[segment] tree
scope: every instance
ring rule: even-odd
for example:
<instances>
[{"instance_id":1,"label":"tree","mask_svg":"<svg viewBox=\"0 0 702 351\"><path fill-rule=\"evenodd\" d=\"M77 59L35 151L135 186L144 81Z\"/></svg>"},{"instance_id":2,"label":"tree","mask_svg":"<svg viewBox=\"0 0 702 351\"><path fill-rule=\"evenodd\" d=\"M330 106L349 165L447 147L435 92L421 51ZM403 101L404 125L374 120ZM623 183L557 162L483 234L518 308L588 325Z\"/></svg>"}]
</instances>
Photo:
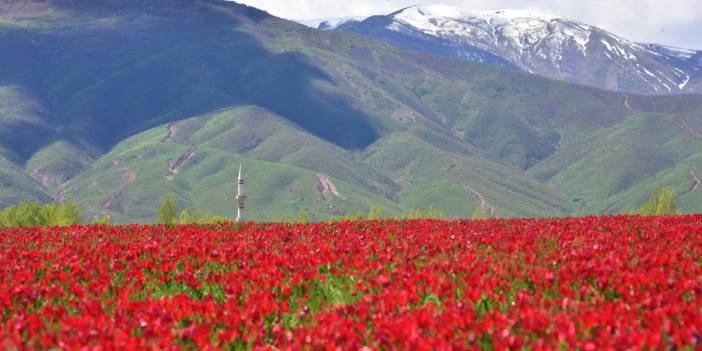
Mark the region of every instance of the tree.
<instances>
[{"instance_id":1,"label":"tree","mask_svg":"<svg viewBox=\"0 0 702 351\"><path fill-rule=\"evenodd\" d=\"M309 223L309 217L307 212L303 209L299 211L300 212L296 221L298 223L305 224Z\"/></svg>"},{"instance_id":2,"label":"tree","mask_svg":"<svg viewBox=\"0 0 702 351\"><path fill-rule=\"evenodd\" d=\"M673 215L679 213L676 204L676 197L674 189L670 186L666 186L658 191L653 193L648 200L640 209L640 215Z\"/></svg>"},{"instance_id":3,"label":"tree","mask_svg":"<svg viewBox=\"0 0 702 351\"><path fill-rule=\"evenodd\" d=\"M178 208L176 196L172 194L165 197L159 205L157 210L158 214L158 223L165 224L176 224L178 219Z\"/></svg>"},{"instance_id":4,"label":"tree","mask_svg":"<svg viewBox=\"0 0 702 351\"><path fill-rule=\"evenodd\" d=\"M181 212L178 221L181 224L191 224L196 222L196 219L192 213L190 212L188 208L184 208Z\"/></svg>"},{"instance_id":5,"label":"tree","mask_svg":"<svg viewBox=\"0 0 702 351\"><path fill-rule=\"evenodd\" d=\"M65 226L77 224L81 223L82 221L81 211L79 207L75 205L74 201L70 198L68 201L55 207L55 211L53 217L53 221L51 225Z\"/></svg>"},{"instance_id":6,"label":"tree","mask_svg":"<svg viewBox=\"0 0 702 351\"><path fill-rule=\"evenodd\" d=\"M16 206L9 207L0 212L0 226L9 227L15 227L20 226L24 227L47 226L64 226L82 223L80 207L76 206L72 199L62 204L57 204L51 203L43 205L36 201L28 202L23 202Z\"/></svg>"},{"instance_id":7,"label":"tree","mask_svg":"<svg viewBox=\"0 0 702 351\"><path fill-rule=\"evenodd\" d=\"M46 213L39 202L34 201L30 202L24 202L19 205L17 209L15 221L14 227L15 226L32 227L44 225L48 224L50 219L47 218Z\"/></svg>"}]
</instances>

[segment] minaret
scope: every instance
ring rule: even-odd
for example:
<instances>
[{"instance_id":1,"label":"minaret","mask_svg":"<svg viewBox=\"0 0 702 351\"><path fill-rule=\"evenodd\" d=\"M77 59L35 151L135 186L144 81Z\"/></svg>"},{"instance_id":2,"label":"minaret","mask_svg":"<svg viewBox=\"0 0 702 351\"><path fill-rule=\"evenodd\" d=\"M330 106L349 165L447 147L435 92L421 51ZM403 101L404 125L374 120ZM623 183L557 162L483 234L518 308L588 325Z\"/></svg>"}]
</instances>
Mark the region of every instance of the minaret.
<instances>
[{"instance_id":1,"label":"minaret","mask_svg":"<svg viewBox=\"0 0 702 351\"><path fill-rule=\"evenodd\" d=\"M246 196L244 186L244 181L241 162L240 164L238 178L237 190L237 194L236 198L238 205L237 215L236 219L236 223L244 221L244 212Z\"/></svg>"}]
</instances>

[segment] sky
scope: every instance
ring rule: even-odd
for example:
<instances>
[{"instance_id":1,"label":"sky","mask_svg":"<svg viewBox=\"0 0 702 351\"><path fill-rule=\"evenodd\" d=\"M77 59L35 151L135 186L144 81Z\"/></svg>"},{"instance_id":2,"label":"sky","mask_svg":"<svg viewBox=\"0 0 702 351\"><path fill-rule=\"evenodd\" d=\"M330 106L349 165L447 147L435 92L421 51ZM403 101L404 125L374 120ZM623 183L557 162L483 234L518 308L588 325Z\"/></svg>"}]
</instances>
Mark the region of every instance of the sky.
<instances>
[{"instance_id":1,"label":"sky","mask_svg":"<svg viewBox=\"0 0 702 351\"><path fill-rule=\"evenodd\" d=\"M390 13L402 8L418 4L424 5L437 4L448 5L477 10L515 9L536 11L561 16L599 27L625 38L640 42L656 43L686 48L702 50L702 0L520 0L331 0L235 0L267 11L276 16L291 19L311 19L332 17L365 16Z\"/></svg>"}]
</instances>

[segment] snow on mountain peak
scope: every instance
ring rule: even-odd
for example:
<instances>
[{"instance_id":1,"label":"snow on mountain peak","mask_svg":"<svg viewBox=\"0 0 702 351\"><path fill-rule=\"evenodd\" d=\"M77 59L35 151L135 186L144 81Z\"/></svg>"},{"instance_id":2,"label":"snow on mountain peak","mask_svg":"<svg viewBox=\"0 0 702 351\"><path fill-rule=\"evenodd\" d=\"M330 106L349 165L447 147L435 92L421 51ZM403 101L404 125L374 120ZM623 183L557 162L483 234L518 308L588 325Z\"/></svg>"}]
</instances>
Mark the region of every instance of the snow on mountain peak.
<instances>
[{"instance_id":1,"label":"snow on mountain peak","mask_svg":"<svg viewBox=\"0 0 702 351\"><path fill-rule=\"evenodd\" d=\"M415 5L384 16L374 16L355 25L351 23L336 30L350 31L369 35L405 48L464 59L512 67L558 79L614 90L642 93L670 93L687 89L702 78L702 51L674 48L660 45L636 43L596 27L559 16L522 10L477 11L442 5Z\"/></svg>"},{"instance_id":2,"label":"snow on mountain peak","mask_svg":"<svg viewBox=\"0 0 702 351\"><path fill-rule=\"evenodd\" d=\"M399 11L392 15L395 21L386 28L394 31L415 30L428 35L458 40L462 38L473 43L484 43L484 48L491 47L497 41L512 52L502 52L498 54L509 56L512 59L517 59L524 55L525 48L533 46L543 42L555 48L548 53L544 52L539 53L544 59L559 60L568 43L574 44L582 54L586 56L586 49L592 28L586 25L567 20L559 16L545 14L521 10L471 11L453 7L440 5L414 6Z\"/></svg>"},{"instance_id":3,"label":"snow on mountain peak","mask_svg":"<svg viewBox=\"0 0 702 351\"><path fill-rule=\"evenodd\" d=\"M440 18L451 18L455 19L475 17L486 19L499 19L503 20L522 19L538 19L544 21L548 21L562 17L553 15L523 10L513 10L509 9L489 11L472 11L461 8L443 5L416 5L399 11L396 16L404 17L417 16Z\"/></svg>"},{"instance_id":4,"label":"snow on mountain peak","mask_svg":"<svg viewBox=\"0 0 702 351\"><path fill-rule=\"evenodd\" d=\"M297 22L306 26L317 29L328 30L332 30L343 24L350 22L363 20L366 17L332 17L330 18L323 18L304 20L294 20Z\"/></svg>"}]
</instances>

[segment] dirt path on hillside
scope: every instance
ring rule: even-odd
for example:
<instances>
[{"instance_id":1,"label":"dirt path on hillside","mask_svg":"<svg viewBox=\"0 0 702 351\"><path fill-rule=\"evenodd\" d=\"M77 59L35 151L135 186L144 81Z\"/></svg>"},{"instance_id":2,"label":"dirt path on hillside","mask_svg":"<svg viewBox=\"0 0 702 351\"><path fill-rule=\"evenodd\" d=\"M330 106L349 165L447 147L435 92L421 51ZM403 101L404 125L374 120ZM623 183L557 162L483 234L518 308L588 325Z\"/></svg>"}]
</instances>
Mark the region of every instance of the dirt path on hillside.
<instances>
[{"instance_id":1,"label":"dirt path on hillside","mask_svg":"<svg viewBox=\"0 0 702 351\"><path fill-rule=\"evenodd\" d=\"M168 171L171 176L177 173L181 166L194 157L196 153L195 147L190 147L175 161L169 161Z\"/></svg>"},{"instance_id":2,"label":"dirt path on hillside","mask_svg":"<svg viewBox=\"0 0 702 351\"><path fill-rule=\"evenodd\" d=\"M177 127L176 123L172 122L167 125L167 129L168 133L167 134L162 140L162 142L172 142L177 132Z\"/></svg>"},{"instance_id":3,"label":"dirt path on hillside","mask_svg":"<svg viewBox=\"0 0 702 351\"><path fill-rule=\"evenodd\" d=\"M319 193L321 193L325 200L329 200L332 195L345 200L346 199L339 191L334 183L327 177L321 174L316 174L317 182L316 188Z\"/></svg>"},{"instance_id":4,"label":"dirt path on hillside","mask_svg":"<svg viewBox=\"0 0 702 351\"><path fill-rule=\"evenodd\" d=\"M698 138L702 138L702 133L701 133L698 131L689 126L689 125L684 119L680 118L679 121L680 123L682 128L692 134L696 137Z\"/></svg>"},{"instance_id":5,"label":"dirt path on hillside","mask_svg":"<svg viewBox=\"0 0 702 351\"><path fill-rule=\"evenodd\" d=\"M452 171L456 168L456 161L453 159L451 159L451 163L447 169L446 172L448 173Z\"/></svg>"},{"instance_id":6,"label":"dirt path on hillside","mask_svg":"<svg viewBox=\"0 0 702 351\"><path fill-rule=\"evenodd\" d=\"M601 211L600 215L605 215L609 214L609 212L616 204L617 203L612 203L614 204L611 204L606 208L602 211Z\"/></svg>"},{"instance_id":7,"label":"dirt path on hillside","mask_svg":"<svg viewBox=\"0 0 702 351\"><path fill-rule=\"evenodd\" d=\"M472 194L475 200L482 209L484 211L490 215L490 217L495 217L497 212L497 210L493 207L488 204L486 199L483 195L466 185L464 185L464 189L468 191Z\"/></svg>"},{"instance_id":8,"label":"dirt path on hillside","mask_svg":"<svg viewBox=\"0 0 702 351\"><path fill-rule=\"evenodd\" d=\"M625 96L623 100L623 102L624 106L627 111L631 111L633 110L630 104L628 96Z\"/></svg>"},{"instance_id":9,"label":"dirt path on hillside","mask_svg":"<svg viewBox=\"0 0 702 351\"><path fill-rule=\"evenodd\" d=\"M131 183L136 180L137 176L122 160L117 159L112 162L112 166L122 173L120 178L117 184L113 188L118 189L110 195L101 202L101 206L105 212L109 212L109 209L121 190L125 187ZM124 204L121 209L125 214L128 209L128 205ZM94 180L93 185L99 185Z\"/></svg>"},{"instance_id":10,"label":"dirt path on hillside","mask_svg":"<svg viewBox=\"0 0 702 351\"><path fill-rule=\"evenodd\" d=\"M699 187L702 182L702 180L699 175L695 172L694 167L689 170L689 174L692 179L692 182L688 190L683 193L679 195L680 197L685 196L695 191Z\"/></svg>"}]
</instances>

